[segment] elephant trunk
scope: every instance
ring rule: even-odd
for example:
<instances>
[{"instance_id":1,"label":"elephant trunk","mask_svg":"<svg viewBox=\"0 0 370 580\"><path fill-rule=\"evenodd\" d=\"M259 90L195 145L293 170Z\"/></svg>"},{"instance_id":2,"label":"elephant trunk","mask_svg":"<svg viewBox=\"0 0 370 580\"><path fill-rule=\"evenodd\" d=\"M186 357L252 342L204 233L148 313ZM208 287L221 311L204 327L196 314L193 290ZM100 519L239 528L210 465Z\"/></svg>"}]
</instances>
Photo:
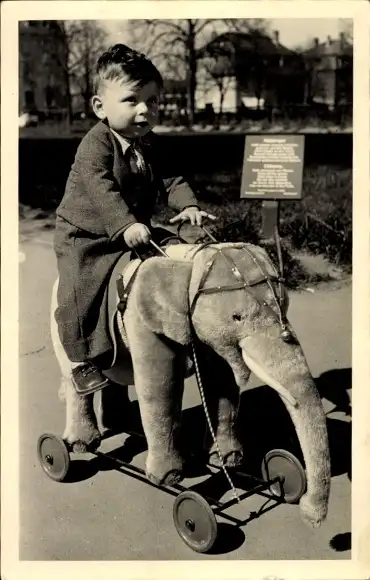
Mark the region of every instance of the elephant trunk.
<instances>
[{"instance_id":1,"label":"elephant trunk","mask_svg":"<svg viewBox=\"0 0 370 580\"><path fill-rule=\"evenodd\" d=\"M327 513L330 488L330 458L326 419L322 403L301 348L299 344L287 344L280 340L270 341L266 336L266 344L261 344L261 336L258 351L253 340L247 339L240 341L244 363L261 379L279 393L292 419L301 447L305 463L307 480L307 490L300 501L301 514L304 521L313 527L319 527L326 517Z\"/></svg>"},{"instance_id":2,"label":"elephant trunk","mask_svg":"<svg viewBox=\"0 0 370 580\"><path fill-rule=\"evenodd\" d=\"M307 384L307 393L298 399L296 408L282 397L284 403L292 419L301 447L306 467L307 485L307 491L300 500L301 513L304 520L314 528L319 527L326 518L327 514L330 489L330 459L328 438L326 424L326 417L316 388L311 378L311 385Z\"/></svg>"}]
</instances>

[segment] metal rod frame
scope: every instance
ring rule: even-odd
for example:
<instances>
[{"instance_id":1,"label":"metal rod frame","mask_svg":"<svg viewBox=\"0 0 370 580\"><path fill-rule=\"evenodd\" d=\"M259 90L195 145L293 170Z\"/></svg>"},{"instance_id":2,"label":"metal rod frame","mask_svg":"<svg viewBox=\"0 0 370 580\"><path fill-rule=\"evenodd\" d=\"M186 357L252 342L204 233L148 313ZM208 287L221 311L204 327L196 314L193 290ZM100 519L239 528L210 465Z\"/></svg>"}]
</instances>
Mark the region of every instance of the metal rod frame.
<instances>
[{"instance_id":1,"label":"metal rod frame","mask_svg":"<svg viewBox=\"0 0 370 580\"><path fill-rule=\"evenodd\" d=\"M271 510L278 504L283 503L283 494L282 479L278 476L268 481L259 478L243 472L235 471L233 475L238 478L251 480L257 484L249 490L242 493L237 498L233 498L228 501L222 502L206 495L201 496L209 503L213 513L241 527L245 525L250 521ZM141 482L165 492L172 496L176 497L181 493L192 489L179 484L170 485L156 484L148 479L144 470L115 457L110 456L109 453L104 453L97 450L93 454L103 460L112 462L117 470L126 474ZM224 512L227 509L255 494L257 494L269 500L256 512L250 512L247 518L242 520ZM265 493L274 483L280 483L280 497L271 493ZM264 507L273 499L275 503L268 507ZM217 467L211 466L216 470L220 471ZM141 437L143 435L135 434Z\"/></svg>"}]
</instances>

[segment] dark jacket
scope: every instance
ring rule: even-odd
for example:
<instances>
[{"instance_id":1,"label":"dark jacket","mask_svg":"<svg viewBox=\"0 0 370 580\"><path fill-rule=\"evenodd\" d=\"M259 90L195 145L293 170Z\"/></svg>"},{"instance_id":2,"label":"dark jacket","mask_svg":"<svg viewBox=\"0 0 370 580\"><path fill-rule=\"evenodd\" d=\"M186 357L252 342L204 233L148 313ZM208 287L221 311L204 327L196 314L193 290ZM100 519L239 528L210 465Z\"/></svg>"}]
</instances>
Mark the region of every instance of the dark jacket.
<instances>
[{"instance_id":1,"label":"dark jacket","mask_svg":"<svg viewBox=\"0 0 370 580\"><path fill-rule=\"evenodd\" d=\"M198 203L189 185L180 177L163 180L159 174L154 149L150 142L153 136L143 139L141 145L146 162L152 167L154 180L148 185L130 160L130 148L123 156L121 145L105 123L100 121L87 134L80 143L67 183L64 197L57 211L57 215L79 228L100 236L107 236L113 241L117 234L136 221L149 225L158 197L172 208L178 211Z\"/></svg>"},{"instance_id":2,"label":"dark jacket","mask_svg":"<svg viewBox=\"0 0 370 580\"><path fill-rule=\"evenodd\" d=\"M58 208L54 243L59 274L58 307L55 315L62 343L69 359L76 362L94 359L111 351L111 343L107 330L107 288L110 276L120 256L128 250L123 239L123 231L136 221L149 225L158 198L177 211L198 203L189 185L180 177L163 180L159 174L154 147L150 144L151 136L141 142L143 156L151 170L144 175L138 171L129 149L123 154L121 145L104 122L98 122L81 141L67 182L64 196Z\"/></svg>"}]
</instances>

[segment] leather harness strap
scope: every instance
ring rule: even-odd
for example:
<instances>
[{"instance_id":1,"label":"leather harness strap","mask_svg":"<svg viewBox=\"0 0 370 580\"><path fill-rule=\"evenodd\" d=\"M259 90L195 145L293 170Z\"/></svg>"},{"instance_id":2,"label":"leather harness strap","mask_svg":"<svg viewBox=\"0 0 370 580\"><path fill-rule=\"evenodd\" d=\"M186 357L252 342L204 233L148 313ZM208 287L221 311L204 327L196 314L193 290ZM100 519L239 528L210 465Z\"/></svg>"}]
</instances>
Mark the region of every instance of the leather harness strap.
<instances>
[{"instance_id":1,"label":"leather harness strap","mask_svg":"<svg viewBox=\"0 0 370 580\"><path fill-rule=\"evenodd\" d=\"M140 263L134 272L125 287L123 282L123 278L122 274L119 274L116 281L118 297L119 297L119 301L117 305L117 310L123 314L126 308L128 299L133 285L136 279L137 274L141 264Z\"/></svg>"},{"instance_id":2,"label":"leather harness strap","mask_svg":"<svg viewBox=\"0 0 370 580\"><path fill-rule=\"evenodd\" d=\"M274 288L270 282L275 279L281 287L282 280L278 275L272 276L266 273L261 265L248 250L244 247L249 256L259 268L261 274L251 282L247 282L242 275L231 257L227 255L223 249L218 248L213 256L206 262L202 276L189 308L189 317L193 315L198 297L202 294L210 294L225 291L229 291L243 289L251 294L255 300L259 303L261 307L268 310L282 327L284 326L282 308L282 298L278 298ZM210 273L217 256L220 254L230 267L233 274L237 281L236 283L211 287L204 287L205 282ZM263 282L267 282L274 296L279 311L278 316L271 306L266 301L262 301L249 289L253 286L255 286ZM212 242L207 242L200 247L198 251L212 244Z\"/></svg>"},{"instance_id":3,"label":"leather harness strap","mask_svg":"<svg viewBox=\"0 0 370 580\"><path fill-rule=\"evenodd\" d=\"M243 276L237 267L233 259L221 248L215 248L215 253L210 257L206 263L196 291L192 300L189 306L189 315L190 321L194 312L198 297L202 294L209 294L226 291L230 291L243 289L251 294L261 307L268 310L279 323L284 331L286 326L282 309L283 303L282 287L283 279L277 275L271 275L266 272L261 264L244 245L243 248L248 255L260 270L260 274L251 281L247 281ZM237 281L233 284L220 285L211 287L203 287L219 254L223 258L230 267L232 273ZM129 296L140 266L139 265L129 280L125 288L122 273L117 278L117 289L119 300L117 306L117 310L123 314L126 308ZM272 292L278 308L278 315L274 310L267 302L260 300L250 288L258 285L264 282L267 282ZM199 245L192 257L205 248L213 245L214 241L209 241ZM271 281L278 282L280 289L280 297L278 297Z\"/></svg>"},{"instance_id":4,"label":"leather harness strap","mask_svg":"<svg viewBox=\"0 0 370 580\"><path fill-rule=\"evenodd\" d=\"M273 295L278 308L279 323L282 329L283 335L286 334L284 340L290 340L291 336L289 331L287 331L287 323L285 314L283 312L284 298L283 285L285 281L283 277L282 266L280 276L277 274L273 276L268 275L260 261L258 261L250 250L248 250L246 246L243 246L244 251L248 254L255 264L259 269L261 273L264 277ZM271 283L271 280L276 280L278 283L279 291L279 295L278 297L274 287ZM272 308L264 301L264 306L269 306L271 312L275 314Z\"/></svg>"}]
</instances>

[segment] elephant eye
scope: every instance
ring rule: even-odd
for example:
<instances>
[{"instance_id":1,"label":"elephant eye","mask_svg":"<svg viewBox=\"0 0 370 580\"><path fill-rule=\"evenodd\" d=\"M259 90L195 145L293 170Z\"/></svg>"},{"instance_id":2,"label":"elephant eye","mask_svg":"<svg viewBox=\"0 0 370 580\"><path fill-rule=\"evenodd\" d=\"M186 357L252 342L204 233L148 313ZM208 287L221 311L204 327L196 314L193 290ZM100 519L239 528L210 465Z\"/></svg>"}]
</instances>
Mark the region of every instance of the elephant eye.
<instances>
[{"instance_id":1,"label":"elephant eye","mask_svg":"<svg viewBox=\"0 0 370 580\"><path fill-rule=\"evenodd\" d=\"M232 319L236 321L241 321L242 319L242 315L239 313L235 313L232 315Z\"/></svg>"}]
</instances>

